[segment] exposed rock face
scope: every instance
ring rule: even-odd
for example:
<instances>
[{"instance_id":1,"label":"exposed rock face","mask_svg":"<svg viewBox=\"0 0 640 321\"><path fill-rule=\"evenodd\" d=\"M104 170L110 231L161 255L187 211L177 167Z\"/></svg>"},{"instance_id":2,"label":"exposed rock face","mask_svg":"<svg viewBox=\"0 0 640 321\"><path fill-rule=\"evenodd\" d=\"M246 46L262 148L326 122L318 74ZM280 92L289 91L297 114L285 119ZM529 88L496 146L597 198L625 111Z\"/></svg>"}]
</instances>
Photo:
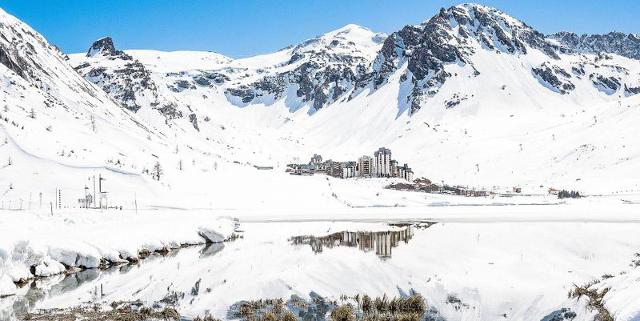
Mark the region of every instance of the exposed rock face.
<instances>
[{"instance_id":1,"label":"exposed rock face","mask_svg":"<svg viewBox=\"0 0 640 321\"><path fill-rule=\"evenodd\" d=\"M265 56L227 61L221 64L162 70L164 62L159 56L153 58L131 51L143 64L128 54L117 50L110 38L103 38L93 44L87 54L86 63L79 63L77 69L85 78L98 85L125 108L135 112L146 106L157 110L168 119L184 118L197 128L190 116L198 113L183 104L184 99L211 99L222 93L232 105L271 104L280 101L292 111L306 106L311 113L337 102L350 100L364 92L379 90L392 82L399 82L401 89L397 98L399 112L415 113L432 101L448 109L467 104L478 96L455 89L448 98L438 94L446 84L457 84L482 75L486 57L503 62L500 55L513 61L521 61L513 70L534 78L543 86L560 95L572 95L577 86L592 86L609 95L617 94L634 95L640 91L636 69L620 65L618 54L633 58L637 57L638 36L618 33L588 36L563 33L546 36L520 21L496 9L474 4L463 4L441 10L433 17L419 25L407 26L388 36L374 33L362 27L351 25ZM0 60L20 71L17 62L4 60L0 50ZM494 70L487 70L489 76Z\"/></svg>"},{"instance_id":2,"label":"exposed rock face","mask_svg":"<svg viewBox=\"0 0 640 321\"><path fill-rule=\"evenodd\" d=\"M467 58L475 52L473 43L480 43L482 48L508 54L527 54L527 46L541 50L552 59L558 59L558 48L546 41L544 35L521 22L495 9L473 4L465 4L443 9L438 14L419 26L407 26L387 38L374 64L371 79L375 88L387 82L390 75L407 63L407 71L402 79L411 81L412 89L407 98L411 113L416 112L427 98L434 96L451 75L444 69L447 64L458 64L467 65L474 70L476 77L479 73Z\"/></svg>"},{"instance_id":3,"label":"exposed rock face","mask_svg":"<svg viewBox=\"0 0 640 321\"><path fill-rule=\"evenodd\" d=\"M0 20L0 27L0 63L12 71L38 88L42 88L44 78L50 76L51 72L47 70L48 66L43 65L38 58L39 53L34 45L43 46L59 55L56 60L61 59L61 54L58 50L47 44L44 38L28 29L23 28L19 22L9 23Z\"/></svg>"},{"instance_id":4,"label":"exposed rock face","mask_svg":"<svg viewBox=\"0 0 640 321\"><path fill-rule=\"evenodd\" d=\"M113 42L112 38L108 37L104 37L95 41L89 49L86 56L91 57L98 55L111 56L116 56L122 54L122 52L116 50Z\"/></svg>"},{"instance_id":5,"label":"exposed rock face","mask_svg":"<svg viewBox=\"0 0 640 321\"><path fill-rule=\"evenodd\" d=\"M115 101L128 110L135 112L146 106L156 109L168 119L182 118L182 112L178 110L174 104L162 98L155 83L151 78L151 74L142 63L122 51L116 50L111 37L105 37L94 42L86 54L88 60L74 68L87 80L100 87Z\"/></svg>"},{"instance_id":6,"label":"exposed rock face","mask_svg":"<svg viewBox=\"0 0 640 321\"><path fill-rule=\"evenodd\" d=\"M568 80L572 77L568 72L557 66L550 66L546 63L537 68L532 68L532 72L540 82L548 88L562 94L566 94L571 91L575 89L575 85Z\"/></svg>"},{"instance_id":7,"label":"exposed rock face","mask_svg":"<svg viewBox=\"0 0 640 321\"><path fill-rule=\"evenodd\" d=\"M640 86L636 87L630 87L626 85L625 86L625 94L630 95L640 94Z\"/></svg>"},{"instance_id":8,"label":"exposed rock face","mask_svg":"<svg viewBox=\"0 0 640 321\"><path fill-rule=\"evenodd\" d=\"M570 32L560 32L549 36L550 39L555 39L568 49L578 52L601 53L611 53L634 59L640 59L640 36L635 34L627 34L619 32L615 32L599 35L588 35L586 34L580 35Z\"/></svg>"},{"instance_id":9,"label":"exposed rock face","mask_svg":"<svg viewBox=\"0 0 640 321\"><path fill-rule=\"evenodd\" d=\"M192 124L192 125L197 131L201 130L199 128L197 116L197 115L193 113L189 115L189 120Z\"/></svg>"},{"instance_id":10,"label":"exposed rock face","mask_svg":"<svg viewBox=\"0 0 640 321\"><path fill-rule=\"evenodd\" d=\"M260 79L252 83L226 89L226 95L238 98L244 104L252 103L259 99L281 99L288 88L292 88L296 96L301 102L310 104L316 111L337 100L353 89L358 79L362 78L371 62L373 55L368 53L369 47L377 47L385 37L358 26L349 25L343 28L285 50L289 50L292 58L276 68L281 68L286 71L267 74Z\"/></svg>"},{"instance_id":11,"label":"exposed rock face","mask_svg":"<svg viewBox=\"0 0 640 321\"><path fill-rule=\"evenodd\" d=\"M197 85L202 86L211 87L215 85L220 85L227 81L229 81L229 77L224 74L215 72L206 71L202 71L200 75L196 75L192 78Z\"/></svg>"},{"instance_id":12,"label":"exposed rock face","mask_svg":"<svg viewBox=\"0 0 640 321\"><path fill-rule=\"evenodd\" d=\"M8 68L13 71L17 74L24 78L25 76L26 63L19 58L21 57L15 57L9 53L9 48L0 47L0 63L4 65Z\"/></svg>"},{"instance_id":13,"label":"exposed rock face","mask_svg":"<svg viewBox=\"0 0 640 321\"><path fill-rule=\"evenodd\" d=\"M595 87L604 92L608 94L612 94L616 92L620 87L621 89L621 84L620 80L612 76L608 77L595 73L589 76Z\"/></svg>"},{"instance_id":14,"label":"exposed rock face","mask_svg":"<svg viewBox=\"0 0 640 321\"><path fill-rule=\"evenodd\" d=\"M98 96L97 91L89 86L69 65L66 61L66 56L56 47L48 43L44 37L24 23L0 9L0 63L3 68L2 77L12 85L18 85L13 80L13 73L24 81L20 86L27 84L41 91L43 95L41 103L51 107L58 106L68 108L68 103L75 103L76 100L68 95L57 95L61 92L77 92L91 102L96 103ZM0 89L9 89L0 85ZM0 91L0 97L6 92ZM3 70L10 70L10 75ZM29 104L36 104L32 100Z\"/></svg>"},{"instance_id":15,"label":"exposed rock face","mask_svg":"<svg viewBox=\"0 0 640 321\"><path fill-rule=\"evenodd\" d=\"M205 70L189 71L167 73L165 76L168 78L177 78L168 88L175 92L180 92L187 89L192 90L201 87L207 87L212 88L215 86L220 86L231 79L223 73Z\"/></svg>"},{"instance_id":16,"label":"exposed rock face","mask_svg":"<svg viewBox=\"0 0 640 321\"><path fill-rule=\"evenodd\" d=\"M84 78L100 87L113 99L123 107L131 111L136 112L142 107L137 97L145 92L150 93L150 97L153 101L157 101L157 91L155 83L151 79L149 73L139 61L127 59L123 64L119 64L114 68L110 68L88 64L82 64L75 69L84 76Z\"/></svg>"}]
</instances>

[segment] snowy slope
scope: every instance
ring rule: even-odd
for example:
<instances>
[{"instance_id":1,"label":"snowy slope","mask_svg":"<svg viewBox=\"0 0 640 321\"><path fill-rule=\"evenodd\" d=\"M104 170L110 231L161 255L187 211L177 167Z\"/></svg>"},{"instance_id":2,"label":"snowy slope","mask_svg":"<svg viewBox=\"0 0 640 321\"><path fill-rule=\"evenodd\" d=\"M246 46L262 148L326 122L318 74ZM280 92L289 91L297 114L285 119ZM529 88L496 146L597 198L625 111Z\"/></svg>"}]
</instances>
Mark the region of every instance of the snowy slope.
<instances>
[{"instance_id":1,"label":"snowy slope","mask_svg":"<svg viewBox=\"0 0 640 321\"><path fill-rule=\"evenodd\" d=\"M501 11L469 3L445 9L418 26L408 26L388 37L353 24L271 54L236 60L211 52L132 50L122 52L106 38L96 42L87 53L69 55L69 60L18 19L3 14L5 38L21 41L22 46L3 45L11 61L38 59L24 66L24 76L6 68L19 64L3 63L3 88L8 120L1 129L8 142L1 147L4 159L13 158L12 165L2 170L5 198L14 207L46 189L45 200L57 187L70 192L65 202L71 207L92 175L108 174L111 197L131 206L131 186L151 204L211 206L211 199L237 200L245 187L236 186L238 181L250 181L257 192L279 183L284 194L307 189L317 182L281 174L286 163L305 162L314 151L334 160L352 160L381 146L390 147L398 160L409 163L417 174L438 181L504 190L519 185L532 192L544 192L548 187L573 188L589 193L627 193L640 191L635 174L640 169L637 120L640 101L634 93L640 82L640 61L613 53L570 49ZM331 195L303 195L300 202L277 202L271 193L256 193L254 201L235 204L253 208L265 203L282 208L331 203ZM149 172L156 162L162 163L165 178L154 182ZM274 171L257 172L253 165L275 166ZM364 182L354 180L352 185L368 194ZM28 183L19 183L26 173L32 173ZM31 74L48 80L42 85ZM47 108L47 99L60 104ZM37 118L29 118L31 105Z\"/></svg>"}]
</instances>

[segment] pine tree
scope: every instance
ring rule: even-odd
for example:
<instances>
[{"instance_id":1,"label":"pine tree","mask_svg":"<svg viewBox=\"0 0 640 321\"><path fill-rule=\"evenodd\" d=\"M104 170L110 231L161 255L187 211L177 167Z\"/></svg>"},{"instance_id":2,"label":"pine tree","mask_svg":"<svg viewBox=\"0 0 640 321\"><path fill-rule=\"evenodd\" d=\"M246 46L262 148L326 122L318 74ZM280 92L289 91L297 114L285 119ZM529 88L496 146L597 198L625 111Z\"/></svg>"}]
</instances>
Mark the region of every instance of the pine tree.
<instances>
[{"instance_id":1,"label":"pine tree","mask_svg":"<svg viewBox=\"0 0 640 321\"><path fill-rule=\"evenodd\" d=\"M31 118L34 119L36 118L35 111L32 107L29 114L30 119Z\"/></svg>"},{"instance_id":2,"label":"pine tree","mask_svg":"<svg viewBox=\"0 0 640 321\"><path fill-rule=\"evenodd\" d=\"M155 179L159 181L161 176L163 173L163 171L159 162L156 162L156 163L153 168L153 175L155 178Z\"/></svg>"},{"instance_id":3,"label":"pine tree","mask_svg":"<svg viewBox=\"0 0 640 321\"><path fill-rule=\"evenodd\" d=\"M90 120L91 128L94 133L96 132L96 124L94 115L91 115Z\"/></svg>"}]
</instances>

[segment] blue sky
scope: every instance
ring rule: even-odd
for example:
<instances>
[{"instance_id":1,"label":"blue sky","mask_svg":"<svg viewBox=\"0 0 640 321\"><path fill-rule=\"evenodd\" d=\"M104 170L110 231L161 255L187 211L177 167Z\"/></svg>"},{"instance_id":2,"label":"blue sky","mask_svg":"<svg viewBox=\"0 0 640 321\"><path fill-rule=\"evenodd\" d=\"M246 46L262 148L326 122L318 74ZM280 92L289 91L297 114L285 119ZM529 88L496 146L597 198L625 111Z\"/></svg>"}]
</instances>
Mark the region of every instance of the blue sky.
<instances>
[{"instance_id":1,"label":"blue sky","mask_svg":"<svg viewBox=\"0 0 640 321\"><path fill-rule=\"evenodd\" d=\"M462 1L412 0L399 1L377 0L192 0L185 1L150 0L0 0L0 7L29 24L67 53L84 52L94 40L103 36L112 36L118 49L203 50L214 51L232 57L244 57L273 51L340 27L349 23L359 24L375 31L390 33L407 24L416 24L436 14L439 8L457 4ZM614 0L610 1L594 0L539 0L535 1L497 0L479 0L475 2L498 8L545 33L568 30L580 33L602 33L614 30L618 31L640 33L640 0Z\"/></svg>"}]
</instances>

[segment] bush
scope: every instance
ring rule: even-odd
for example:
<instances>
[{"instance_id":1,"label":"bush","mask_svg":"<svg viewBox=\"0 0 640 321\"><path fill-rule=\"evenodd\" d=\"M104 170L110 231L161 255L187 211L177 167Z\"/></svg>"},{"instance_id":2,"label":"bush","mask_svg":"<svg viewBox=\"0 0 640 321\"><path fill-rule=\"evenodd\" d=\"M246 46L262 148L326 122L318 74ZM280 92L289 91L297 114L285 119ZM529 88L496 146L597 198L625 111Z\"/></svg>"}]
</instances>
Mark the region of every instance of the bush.
<instances>
[{"instance_id":1,"label":"bush","mask_svg":"<svg viewBox=\"0 0 640 321\"><path fill-rule=\"evenodd\" d=\"M285 311L283 315L282 316L281 320L284 321L297 321L297 317L290 311Z\"/></svg>"},{"instance_id":2,"label":"bush","mask_svg":"<svg viewBox=\"0 0 640 321\"><path fill-rule=\"evenodd\" d=\"M558 197L559 199L570 198L578 198L582 197L578 191L573 191L562 190L558 193Z\"/></svg>"},{"instance_id":3,"label":"bush","mask_svg":"<svg viewBox=\"0 0 640 321\"><path fill-rule=\"evenodd\" d=\"M355 321L356 319L353 307L349 304L345 304L347 305L343 305L339 306L332 311L330 315L332 321Z\"/></svg>"},{"instance_id":4,"label":"bush","mask_svg":"<svg viewBox=\"0 0 640 321\"><path fill-rule=\"evenodd\" d=\"M210 315L206 315L205 317L203 317L198 316L192 320L196 321L221 321L218 319L214 318Z\"/></svg>"},{"instance_id":5,"label":"bush","mask_svg":"<svg viewBox=\"0 0 640 321\"><path fill-rule=\"evenodd\" d=\"M375 308L378 313L383 313L388 311L389 309L388 301L386 295L385 295L381 298L379 298L379 297L374 300L374 304Z\"/></svg>"},{"instance_id":6,"label":"bush","mask_svg":"<svg viewBox=\"0 0 640 321\"><path fill-rule=\"evenodd\" d=\"M278 321L277 315L270 311L268 311L263 314L260 319L262 321Z\"/></svg>"},{"instance_id":7,"label":"bush","mask_svg":"<svg viewBox=\"0 0 640 321\"><path fill-rule=\"evenodd\" d=\"M366 314L371 313L372 311L372 302L371 298L367 295L364 295L362 298L362 311Z\"/></svg>"},{"instance_id":8,"label":"bush","mask_svg":"<svg viewBox=\"0 0 640 321\"><path fill-rule=\"evenodd\" d=\"M405 299L401 299L401 307L400 311L407 313L413 313L423 315L426 310L426 306L425 302L423 298L420 294L414 294L409 297Z\"/></svg>"}]
</instances>

